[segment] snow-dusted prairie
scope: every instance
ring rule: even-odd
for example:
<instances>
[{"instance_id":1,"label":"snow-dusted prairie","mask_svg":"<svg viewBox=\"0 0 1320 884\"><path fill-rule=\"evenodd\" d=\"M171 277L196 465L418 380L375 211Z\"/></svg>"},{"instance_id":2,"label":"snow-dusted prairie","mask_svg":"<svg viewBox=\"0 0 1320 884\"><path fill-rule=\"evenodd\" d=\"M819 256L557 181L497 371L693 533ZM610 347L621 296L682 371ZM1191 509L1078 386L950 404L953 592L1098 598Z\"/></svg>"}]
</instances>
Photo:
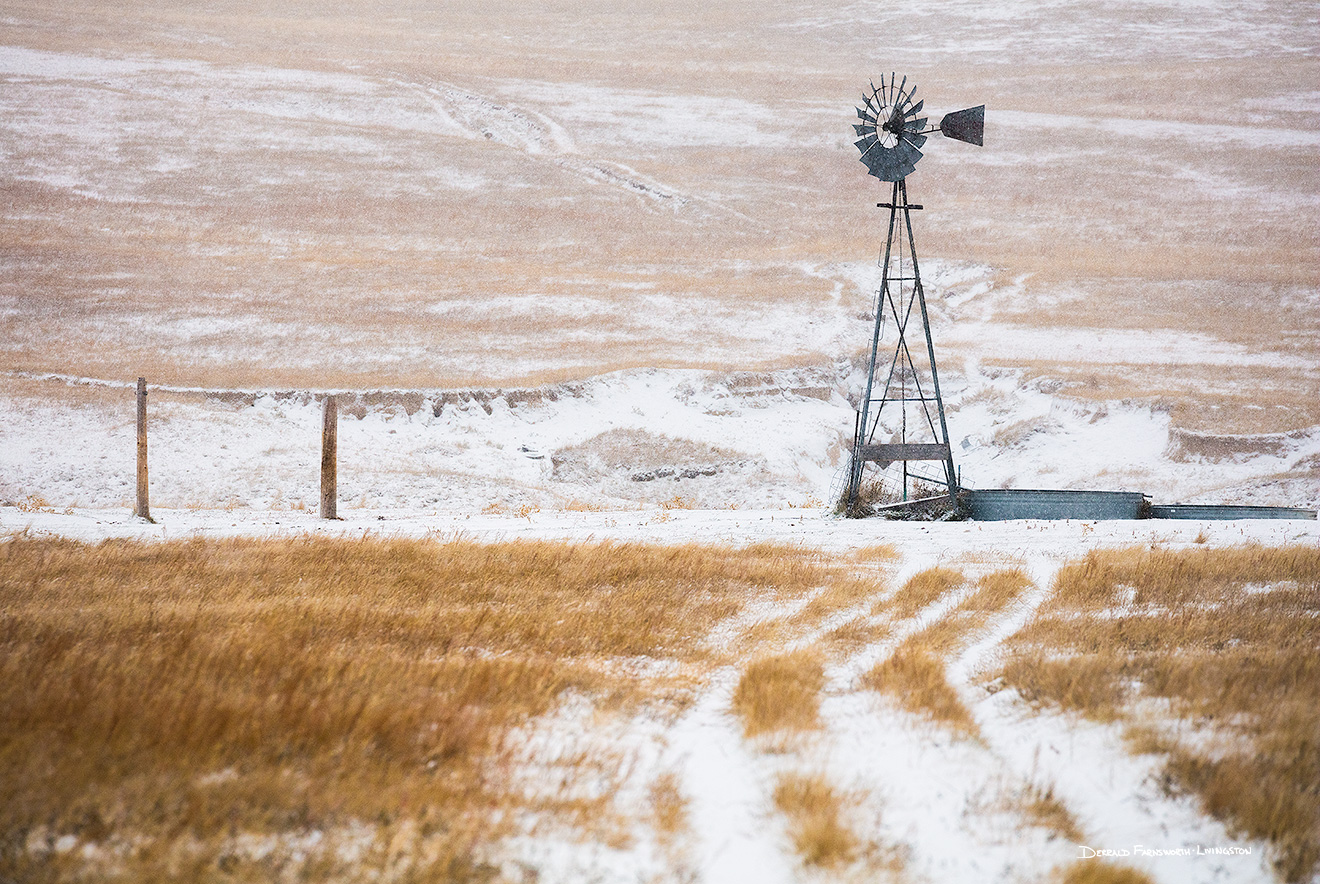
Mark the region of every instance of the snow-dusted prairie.
<instances>
[{"instance_id":1,"label":"snow-dusted prairie","mask_svg":"<svg viewBox=\"0 0 1320 884\"><path fill-rule=\"evenodd\" d=\"M829 666L821 706L822 728L780 744L745 739L730 706L738 669L715 669L694 686L695 695L681 715L624 717L599 712L590 697L575 695L526 734L528 788L555 790L555 761L603 752L618 760L620 779L602 778L631 827L625 845L550 832L529 833L486 845L481 852L513 882L530 873L547 882L701 881L716 884L836 880L832 872L803 865L770 798L777 775L796 770L818 771L851 796L845 821L886 863L861 867L862 880L892 866L898 881L1037 881L1088 856L1084 850L1115 851L1123 863L1166 883L1272 881L1268 844L1236 836L1199 810L1195 797L1168 793L1161 785L1159 756L1129 754L1119 724L1104 725L1057 713L1033 712L1011 689L992 692L976 676L994 669L1002 641L1027 622L1045 599L1058 566L1088 549L1135 546L1174 550L1256 543L1271 545L1320 545L1316 521L907 523L833 519L816 509L528 511L520 515L441 509L431 512L347 509L344 521L326 522L306 513L159 509L152 525L113 509L78 509L65 513L0 510L0 526L7 530L82 538L286 537L291 535L404 536L500 541L516 539L682 543L783 543L822 550L841 559L885 543L899 552L883 569L890 587L931 566L955 567L972 578L1008 567L1022 567L1034 584L1019 603L1004 610L948 666L949 679L974 717L979 738L958 737L860 686L858 679L908 635L947 616L960 598L944 597L900 624L884 640L849 653ZM662 775L676 776L688 823L676 840L661 840L647 822L646 785ZM1078 844L1021 815L1020 796L1030 789L1048 789L1075 819L1084 839ZM751 610L711 639L725 647L757 624L801 610L801 601L788 609ZM869 598L792 640L807 647L837 625L864 612L874 600Z\"/></svg>"}]
</instances>

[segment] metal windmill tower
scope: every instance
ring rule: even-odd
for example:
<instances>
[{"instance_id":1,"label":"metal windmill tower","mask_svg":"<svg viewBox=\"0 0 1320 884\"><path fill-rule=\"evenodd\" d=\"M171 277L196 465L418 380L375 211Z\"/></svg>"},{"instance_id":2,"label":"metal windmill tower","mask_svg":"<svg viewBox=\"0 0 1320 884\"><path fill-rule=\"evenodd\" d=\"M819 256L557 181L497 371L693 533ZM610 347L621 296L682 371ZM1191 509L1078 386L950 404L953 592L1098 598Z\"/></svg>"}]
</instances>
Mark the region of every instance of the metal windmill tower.
<instances>
[{"instance_id":1,"label":"metal windmill tower","mask_svg":"<svg viewBox=\"0 0 1320 884\"><path fill-rule=\"evenodd\" d=\"M859 138L855 143L870 174L892 184L891 200L876 207L889 209L888 233L883 256L865 393L858 410L844 501L845 511L855 515L866 464L876 463L882 471L895 463L902 463L904 499L908 488L908 462L917 461L942 462L944 477L920 477L946 486L951 500L956 500L958 481L950 446L925 298L920 276L910 212L924 207L909 202L905 179L914 169L929 134L937 131L947 137L977 145L983 145L984 105L946 114L937 129L926 129L927 117L921 116L924 101L915 100L915 89L892 73L888 84L882 76L879 89L872 83L857 114L861 122L853 126ZM885 322L893 323L896 339L891 350L881 345ZM877 441L876 436L886 418L890 439ZM919 337L912 323L919 316L921 329Z\"/></svg>"}]
</instances>

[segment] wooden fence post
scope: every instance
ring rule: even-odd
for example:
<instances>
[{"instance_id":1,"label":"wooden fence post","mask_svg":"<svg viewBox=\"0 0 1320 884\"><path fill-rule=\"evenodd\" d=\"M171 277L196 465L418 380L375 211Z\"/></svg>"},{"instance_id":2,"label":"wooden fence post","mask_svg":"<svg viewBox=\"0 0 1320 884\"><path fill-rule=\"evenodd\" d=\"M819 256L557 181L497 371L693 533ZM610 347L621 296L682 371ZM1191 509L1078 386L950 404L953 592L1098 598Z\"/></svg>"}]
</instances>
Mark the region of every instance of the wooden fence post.
<instances>
[{"instance_id":1,"label":"wooden fence post","mask_svg":"<svg viewBox=\"0 0 1320 884\"><path fill-rule=\"evenodd\" d=\"M325 396L323 403L323 417L320 496L320 514L323 519L337 519L337 401L335 395Z\"/></svg>"},{"instance_id":2,"label":"wooden fence post","mask_svg":"<svg viewBox=\"0 0 1320 884\"><path fill-rule=\"evenodd\" d=\"M137 382L136 398L137 452L136 504L134 514L149 522L153 521L150 516L149 503L147 428L147 398L146 379L140 377Z\"/></svg>"}]
</instances>

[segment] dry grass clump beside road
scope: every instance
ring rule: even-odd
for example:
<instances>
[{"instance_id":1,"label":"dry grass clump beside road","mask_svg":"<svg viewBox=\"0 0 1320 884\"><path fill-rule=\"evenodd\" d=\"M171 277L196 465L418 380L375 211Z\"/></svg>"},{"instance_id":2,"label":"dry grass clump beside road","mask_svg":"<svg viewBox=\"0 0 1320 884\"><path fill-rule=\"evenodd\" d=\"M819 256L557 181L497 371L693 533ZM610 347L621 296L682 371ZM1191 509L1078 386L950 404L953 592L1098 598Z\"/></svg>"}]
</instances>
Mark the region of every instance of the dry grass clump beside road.
<instances>
[{"instance_id":1,"label":"dry grass clump beside road","mask_svg":"<svg viewBox=\"0 0 1320 884\"><path fill-rule=\"evenodd\" d=\"M946 616L904 639L890 656L876 664L862 679L863 686L893 695L905 710L932 718L964 736L975 736L977 732L975 721L946 676L946 665L969 643L990 617L1008 607L1032 584L1022 569L1013 568L994 572L979 578L974 591ZM965 582L963 572L946 568L934 568L915 574L894 598L893 608L910 616Z\"/></svg>"},{"instance_id":2,"label":"dry grass clump beside road","mask_svg":"<svg viewBox=\"0 0 1320 884\"><path fill-rule=\"evenodd\" d=\"M959 606L959 611L977 612L987 614L999 612L1018 599L1022 593L1031 585L1030 579L1021 568L1010 568L993 572L982 577L977 582L975 592Z\"/></svg>"},{"instance_id":3,"label":"dry grass clump beside road","mask_svg":"<svg viewBox=\"0 0 1320 884\"><path fill-rule=\"evenodd\" d=\"M809 730L819 726L820 692L825 683L823 660L815 651L804 650L756 660L747 667L734 692L733 708L742 718L746 736L752 737L765 732L779 730Z\"/></svg>"},{"instance_id":4,"label":"dry grass clump beside road","mask_svg":"<svg viewBox=\"0 0 1320 884\"><path fill-rule=\"evenodd\" d=\"M1075 844L1083 844L1084 836L1076 818L1063 801L1055 794L1053 786L1030 781L1011 798L1009 804L1020 812L1033 824L1044 828Z\"/></svg>"},{"instance_id":5,"label":"dry grass clump beside road","mask_svg":"<svg viewBox=\"0 0 1320 884\"><path fill-rule=\"evenodd\" d=\"M1144 872L1130 867L1093 859L1077 862L1063 870L1059 877L1060 884L1154 884L1153 880Z\"/></svg>"},{"instance_id":6,"label":"dry grass clump beside road","mask_svg":"<svg viewBox=\"0 0 1320 884\"><path fill-rule=\"evenodd\" d=\"M681 789L678 776L671 771L665 771L653 781L648 791L648 798L652 819L652 825L660 837L662 842L670 841L689 827L688 810L688 802Z\"/></svg>"},{"instance_id":7,"label":"dry grass clump beside road","mask_svg":"<svg viewBox=\"0 0 1320 884\"><path fill-rule=\"evenodd\" d=\"M779 777L773 795L774 804L788 817L789 830L795 849L806 865L830 868L848 864L854 860L861 845L859 840L843 821L843 807L847 797L820 775L784 774Z\"/></svg>"},{"instance_id":8,"label":"dry grass clump beside road","mask_svg":"<svg viewBox=\"0 0 1320 884\"><path fill-rule=\"evenodd\" d=\"M976 735L976 724L955 690L947 681L944 664L940 659L922 648L905 644L863 676L864 686L893 695L907 711L928 716L963 735Z\"/></svg>"},{"instance_id":9,"label":"dry grass clump beside road","mask_svg":"<svg viewBox=\"0 0 1320 884\"><path fill-rule=\"evenodd\" d=\"M517 728L547 711L570 689L625 706L665 694L664 679L642 680L610 662L639 654L700 667L711 653L700 644L713 625L753 598L805 592L825 579L810 554L767 545L736 551L717 547L310 539L82 543L18 537L0 547L0 878L40 882L119 874L130 880L327 880L389 874L450 881L481 880L493 872L480 850L508 830L512 810L605 825L610 797L529 796L508 785Z\"/></svg>"},{"instance_id":10,"label":"dry grass clump beside road","mask_svg":"<svg viewBox=\"0 0 1320 884\"><path fill-rule=\"evenodd\" d=\"M1056 704L1102 720L1135 720L1135 702L1143 697L1169 700L1177 721L1131 729L1135 745L1165 754L1168 788L1194 793L1206 811L1227 823L1231 832L1270 841L1275 868L1287 882L1309 880L1320 864L1320 662L1320 550L1300 547L1282 548L1242 547L1180 551L1134 549L1093 552L1059 572L1052 597L1035 620L1012 638L1001 678L1031 702Z\"/></svg>"},{"instance_id":11,"label":"dry grass clump beside road","mask_svg":"<svg viewBox=\"0 0 1320 884\"><path fill-rule=\"evenodd\" d=\"M964 575L958 570L942 567L934 567L913 575L891 599L877 604L873 613L887 612L894 618L909 617L963 583Z\"/></svg>"}]
</instances>

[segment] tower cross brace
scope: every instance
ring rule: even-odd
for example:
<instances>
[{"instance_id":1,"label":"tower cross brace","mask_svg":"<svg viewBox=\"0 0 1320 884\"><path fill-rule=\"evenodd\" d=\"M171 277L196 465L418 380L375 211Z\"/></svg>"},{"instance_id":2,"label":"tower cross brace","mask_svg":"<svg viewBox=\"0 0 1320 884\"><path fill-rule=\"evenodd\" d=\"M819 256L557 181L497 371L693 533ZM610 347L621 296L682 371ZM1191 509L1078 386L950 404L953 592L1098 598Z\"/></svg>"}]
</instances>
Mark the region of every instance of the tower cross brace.
<instances>
[{"instance_id":1,"label":"tower cross brace","mask_svg":"<svg viewBox=\"0 0 1320 884\"><path fill-rule=\"evenodd\" d=\"M889 209L888 232L877 299L865 394L857 414L845 500L848 513L856 510L866 462L877 463L881 470L898 461L904 464L903 489L906 497L909 461L942 461L945 485L952 500L956 498L958 487L941 396L928 315L913 236L911 211L923 208L909 202L904 178L893 182L892 201L877 206ZM887 406L900 410L898 441L874 442ZM887 316L893 320L897 337L892 354L884 357L888 365L881 365L881 335ZM909 328L915 308L919 308L924 349L918 344L916 359L909 343ZM910 263L910 275L904 272L903 252L905 243ZM915 413L915 425L909 433L908 421L909 405ZM877 378L881 370L886 370L882 384L877 391ZM892 273L894 258L898 264L898 273Z\"/></svg>"}]
</instances>

